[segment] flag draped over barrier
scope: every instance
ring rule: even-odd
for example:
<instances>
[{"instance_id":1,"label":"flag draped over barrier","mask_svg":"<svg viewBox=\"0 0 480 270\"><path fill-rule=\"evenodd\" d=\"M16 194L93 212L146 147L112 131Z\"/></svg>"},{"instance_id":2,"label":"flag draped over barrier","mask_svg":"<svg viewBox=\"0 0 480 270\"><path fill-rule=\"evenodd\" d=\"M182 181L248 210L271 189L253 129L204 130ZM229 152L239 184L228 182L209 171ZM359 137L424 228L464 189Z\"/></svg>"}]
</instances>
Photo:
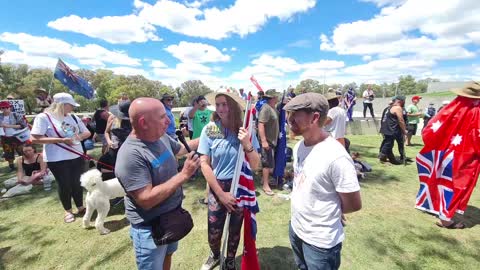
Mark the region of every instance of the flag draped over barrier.
<instances>
[{"instance_id":1,"label":"flag draped over barrier","mask_svg":"<svg viewBox=\"0 0 480 270\"><path fill-rule=\"evenodd\" d=\"M88 99L92 99L94 95L94 91L91 85L84 79L73 72L71 68L66 65L60 58L58 61L54 73L54 77L58 80L64 85L72 91Z\"/></svg>"}]
</instances>

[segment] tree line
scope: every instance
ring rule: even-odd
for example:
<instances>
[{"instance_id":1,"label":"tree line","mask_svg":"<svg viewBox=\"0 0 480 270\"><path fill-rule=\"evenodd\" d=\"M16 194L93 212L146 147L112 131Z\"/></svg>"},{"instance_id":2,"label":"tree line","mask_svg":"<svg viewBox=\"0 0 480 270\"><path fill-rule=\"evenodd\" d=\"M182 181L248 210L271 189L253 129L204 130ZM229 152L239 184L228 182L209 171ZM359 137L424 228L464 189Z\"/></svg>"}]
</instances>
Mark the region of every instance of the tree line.
<instances>
[{"instance_id":1,"label":"tree line","mask_svg":"<svg viewBox=\"0 0 480 270\"><path fill-rule=\"evenodd\" d=\"M115 104L122 93L126 93L130 99L143 96L158 98L167 93L176 97L176 106L189 106L194 98L199 95L205 95L213 91L199 80L192 80L186 81L176 88L155 80L150 80L140 75L128 76L115 74L109 70L100 69L95 71L81 69L74 72L89 82L96 91L96 99L89 100L74 93L75 100L80 103L82 111L94 111L98 106L98 99L106 99L111 104ZM49 91L52 96L56 93L69 91L66 87L53 77L53 71L45 68L31 68L27 65L1 64L0 69L0 99L4 99L9 94L24 100L26 112L32 114L36 105L34 90L41 87ZM426 91L429 82L439 80L429 79L416 81L411 75L399 76L399 82L390 84L384 83L380 85L376 84L371 85L377 96L391 97L398 93L405 95L422 93ZM354 82L344 85L335 84L325 85L316 80L307 79L300 82L295 88L295 93L312 92L325 93L329 88L346 90L351 87L360 95L368 86L367 84L358 85ZM221 86L235 91L234 87ZM284 89L277 89L278 92Z\"/></svg>"},{"instance_id":2,"label":"tree line","mask_svg":"<svg viewBox=\"0 0 480 270\"><path fill-rule=\"evenodd\" d=\"M440 80L429 78L420 80L416 80L412 75L408 75L404 76L399 76L397 83L370 84L362 83L358 86L355 82L343 85L339 84L330 84L332 85L322 84L318 80L306 79L300 82L295 88L295 93L309 92L326 93L330 87L335 90L339 89L344 93L350 88L354 89L357 95L361 95L368 87L370 85L375 93L376 97L392 97L396 95L408 95L424 93L427 91L428 85L431 82L437 82Z\"/></svg>"}]
</instances>

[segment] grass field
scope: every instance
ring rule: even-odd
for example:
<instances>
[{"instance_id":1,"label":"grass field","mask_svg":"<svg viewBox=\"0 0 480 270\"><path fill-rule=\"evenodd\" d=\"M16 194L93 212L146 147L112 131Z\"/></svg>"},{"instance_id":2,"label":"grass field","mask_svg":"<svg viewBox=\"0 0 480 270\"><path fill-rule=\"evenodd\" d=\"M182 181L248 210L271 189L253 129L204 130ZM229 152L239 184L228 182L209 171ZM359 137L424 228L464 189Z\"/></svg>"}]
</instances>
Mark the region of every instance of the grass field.
<instances>
[{"instance_id":1,"label":"grass field","mask_svg":"<svg viewBox=\"0 0 480 270\"><path fill-rule=\"evenodd\" d=\"M480 225L480 193L475 190L464 218L468 229L460 230L440 229L434 225L436 219L413 208L418 186L415 164L393 166L376 162L380 136L350 136L353 150L361 153L363 159L373 165L374 171L361 181L363 209L359 212L348 215L347 234L342 253L342 269L480 269ZM109 235L100 236L95 229L86 230L81 228L80 217L72 224L63 224L63 212L55 191L55 183L52 192L46 192L41 188L36 188L33 193L0 202L0 269L135 269L135 265L128 223L124 217L122 207L112 209L105 225L113 231ZM295 269L288 237L288 226L290 211L290 202L277 197L273 198L257 193L261 211L257 216L258 224L257 246L262 269ZM184 206L192 214L195 226L190 234L181 242L173 260L173 269L199 269L209 252L207 240L207 209L196 202L204 192L204 179L198 178L185 185L185 196ZM14 174L7 173L6 162L0 166L0 182ZM413 158L422 146L407 147L407 155ZM419 144L421 138L415 137L413 142ZM241 245L237 254L241 254Z\"/></svg>"},{"instance_id":2,"label":"grass field","mask_svg":"<svg viewBox=\"0 0 480 270\"><path fill-rule=\"evenodd\" d=\"M456 94L450 91L444 91L440 92L424 93L422 93L421 96L426 97L452 97L452 98L457 96Z\"/></svg>"}]
</instances>

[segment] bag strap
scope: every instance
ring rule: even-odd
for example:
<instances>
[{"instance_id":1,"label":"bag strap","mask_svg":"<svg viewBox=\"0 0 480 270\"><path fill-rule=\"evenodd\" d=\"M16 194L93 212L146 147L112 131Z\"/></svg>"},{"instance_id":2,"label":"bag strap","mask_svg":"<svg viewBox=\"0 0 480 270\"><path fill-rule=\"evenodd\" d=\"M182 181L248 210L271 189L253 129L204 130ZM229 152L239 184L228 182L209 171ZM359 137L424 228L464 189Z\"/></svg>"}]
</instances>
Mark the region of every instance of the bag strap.
<instances>
[{"instance_id":1,"label":"bag strap","mask_svg":"<svg viewBox=\"0 0 480 270\"><path fill-rule=\"evenodd\" d=\"M73 114L70 114L70 115L73 119L77 125L78 129L80 130L79 124L78 123L77 116ZM84 141L82 141L80 142L83 150L84 154L87 154L87 150L84 144Z\"/></svg>"},{"instance_id":2,"label":"bag strap","mask_svg":"<svg viewBox=\"0 0 480 270\"><path fill-rule=\"evenodd\" d=\"M54 144L63 149L71 153L78 155L84 159L88 161L92 160L110 169L114 170L114 167L99 161L90 156L85 153L82 153L72 148L58 143L54 143ZM49 120L55 132L58 136L60 138L64 138L64 137L60 135L49 115L46 112L45 114Z\"/></svg>"},{"instance_id":3,"label":"bag strap","mask_svg":"<svg viewBox=\"0 0 480 270\"><path fill-rule=\"evenodd\" d=\"M56 127L51 119L50 115L47 113L43 113L45 114L52 125L53 129L57 135L58 138L63 138L63 136L61 136L56 128Z\"/></svg>"}]
</instances>

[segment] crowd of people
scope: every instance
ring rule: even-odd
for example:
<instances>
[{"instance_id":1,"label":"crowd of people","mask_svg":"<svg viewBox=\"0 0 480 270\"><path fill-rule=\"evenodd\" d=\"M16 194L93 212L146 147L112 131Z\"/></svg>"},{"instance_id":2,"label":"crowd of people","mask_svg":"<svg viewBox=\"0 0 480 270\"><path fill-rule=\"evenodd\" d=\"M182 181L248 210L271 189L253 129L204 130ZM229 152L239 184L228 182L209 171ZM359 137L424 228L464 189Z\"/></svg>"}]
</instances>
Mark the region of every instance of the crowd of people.
<instances>
[{"instance_id":1,"label":"crowd of people","mask_svg":"<svg viewBox=\"0 0 480 270\"><path fill-rule=\"evenodd\" d=\"M240 148L246 154L252 170L261 174L262 192L268 196L273 196L271 176L275 166L275 150L280 134L279 110L285 109L291 138L302 137L293 148L293 176L291 198L291 221L289 225L289 237L296 265L300 269L336 269L340 267L342 243L345 238L344 227L346 220L344 215L362 209L359 181L358 153L350 154L349 141L346 137L346 125L353 120L353 107L356 103L355 91L350 88L344 93L330 89L326 94L304 93L296 95L291 87L283 96L273 89L258 92L254 109L254 132L250 133L244 128L243 117L248 96L242 89L238 92L216 92L194 98L188 108L181 113L179 126L172 111L175 97L167 93L159 99L142 97L132 100L123 94L113 107L102 99L92 117L79 118L73 112L79 105L69 93L58 93L50 99L41 89L37 91L42 106L31 127L30 142L24 143L16 139L15 132L29 127L25 119L10 111L11 105L6 101L0 102L0 119L4 157L13 171L18 167L17 178L21 185L40 184L49 170L56 179L58 194L64 211L63 220L69 224L85 212L80 177L85 168L84 159L89 159L88 150L92 149L91 142L98 141L102 144L101 156L96 165L104 181L117 177L128 195L124 197L125 213L130 225L130 232L138 269L170 269L172 258L182 236L170 238L158 245L158 232L170 227L167 221L161 221L167 217L189 218L188 212L182 208L183 194L182 185L194 176L202 174L206 185L206 195L198 201L208 206L207 220L208 224L207 236L210 251L200 269L209 270L220 264L221 239L226 216L230 212L229 235L223 269L236 269L235 262L244 213L230 191ZM379 153L380 161L401 164L407 161L404 146L412 146L411 137L416 134L421 117L426 127L442 108L436 110L431 103L424 112L419 108L420 96L412 96L410 105L405 108L405 96L395 96L382 113L380 132L383 138ZM369 87L363 93L363 117L369 109L372 118L376 117L373 110L374 91ZM189 138L188 147L179 142L177 126ZM393 152L394 142L398 144L400 159L396 158ZM186 231L189 222L178 225L178 231ZM43 144L43 153L37 153L35 144ZM180 167L178 160L185 157L185 162ZM20 155L15 164L15 150ZM72 198L75 205L76 211L72 208Z\"/></svg>"}]
</instances>

